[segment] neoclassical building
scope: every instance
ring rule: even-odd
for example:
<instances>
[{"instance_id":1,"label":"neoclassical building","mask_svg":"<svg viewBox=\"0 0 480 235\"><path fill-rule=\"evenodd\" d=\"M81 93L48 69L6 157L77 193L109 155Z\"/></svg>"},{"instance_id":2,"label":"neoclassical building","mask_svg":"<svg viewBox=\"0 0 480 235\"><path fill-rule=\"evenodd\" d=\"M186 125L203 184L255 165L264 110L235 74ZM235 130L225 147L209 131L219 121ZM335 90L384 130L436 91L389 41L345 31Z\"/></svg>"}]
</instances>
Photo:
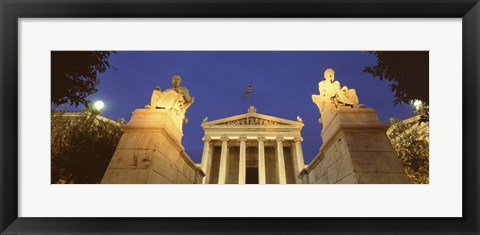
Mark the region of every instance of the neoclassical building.
<instances>
[{"instance_id":1,"label":"neoclassical building","mask_svg":"<svg viewBox=\"0 0 480 235\"><path fill-rule=\"evenodd\" d=\"M206 174L203 180L203 184L293 184L302 183L298 177L299 172L305 167L301 143L301 130L304 125L300 117L295 121L280 118L257 113L255 108L251 106L247 113L211 121L205 119L202 124L204 131L204 147L201 164L201 168Z\"/></svg>"},{"instance_id":2,"label":"neoclassical building","mask_svg":"<svg viewBox=\"0 0 480 235\"><path fill-rule=\"evenodd\" d=\"M312 95L312 100L317 106L320 112L322 129L322 145L314 159L306 166L304 162L301 131L304 125L300 117L294 121L257 113L252 105L245 114L209 121L206 117L201 125L204 130L204 147L200 166L191 160L181 142L183 134L182 125L187 121L186 112L194 100L185 87L180 86L181 77L177 75L172 76L172 88L162 91L158 87L153 91L151 102L142 109L135 109L128 124L122 124L123 134L102 180L103 184L279 184L404 184L409 183L402 165L385 132L387 128L379 119L375 110L358 103L358 98L354 89L340 86L339 82L334 80L334 69L327 69L324 74L325 80L319 83L319 94Z\"/></svg>"}]
</instances>

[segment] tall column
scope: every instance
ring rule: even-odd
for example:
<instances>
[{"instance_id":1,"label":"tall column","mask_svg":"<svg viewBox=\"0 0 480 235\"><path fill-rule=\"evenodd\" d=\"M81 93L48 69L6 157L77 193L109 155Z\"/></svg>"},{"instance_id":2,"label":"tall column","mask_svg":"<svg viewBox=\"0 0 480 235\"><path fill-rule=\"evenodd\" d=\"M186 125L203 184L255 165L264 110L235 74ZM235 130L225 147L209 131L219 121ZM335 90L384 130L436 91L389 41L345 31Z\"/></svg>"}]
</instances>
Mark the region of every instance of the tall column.
<instances>
[{"instance_id":1,"label":"tall column","mask_svg":"<svg viewBox=\"0 0 480 235\"><path fill-rule=\"evenodd\" d=\"M218 181L219 184L225 184L227 175L227 154L228 150L227 139L222 139L221 155L220 160L219 178Z\"/></svg>"},{"instance_id":2,"label":"tall column","mask_svg":"<svg viewBox=\"0 0 480 235\"><path fill-rule=\"evenodd\" d=\"M280 184L286 184L286 178L285 163L284 159L283 142L282 144L283 139L277 139L277 156L279 181Z\"/></svg>"},{"instance_id":3,"label":"tall column","mask_svg":"<svg viewBox=\"0 0 480 235\"><path fill-rule=\"evenodd\" d=\"M238 183L241 184L245 184L246 182L246 140L244 139L240 139L240 143L239 164L239 174Z\"/></svg>"},{"instance_id":4,"label":"tall column","mask_svg":"<svg viewBox=\"0 0 480 235\"><path fill-rule=\"evenodd\" d=\"M210 178L210 159L211 161L210 152L212 151L210 145L210 140L211 139L203 137L204 142L204 146L202 155L201 168L206 175L203 178L202 184L207 184L209 183L207 179L209 176Z\"/></svg>"},{"instance_id":5,"label":"tall column","mask_svg":"<svg viewBox=\"0 0 480 235\"><path fill-rule=\"evenodd\" d=\"M266 184L266 173L265 160L264 141L263 139L258 139L258 168L259 180L259 184Z\"/></svg>"},{"instance_id":6,"label":"tall column","mask_svg":"<svg viewBox=\"0 0 480 235\"><path fill-rule=\"evenodd\" d=\"M296 138L294 139L295 149L295 156L294 160L296 165L296 167L295 177L296 179L299 173L303 169L305 164L304 163L303 151L302 150L301 141L304 140L300 137L301 138Z\"/></svg>"}]
</instances>

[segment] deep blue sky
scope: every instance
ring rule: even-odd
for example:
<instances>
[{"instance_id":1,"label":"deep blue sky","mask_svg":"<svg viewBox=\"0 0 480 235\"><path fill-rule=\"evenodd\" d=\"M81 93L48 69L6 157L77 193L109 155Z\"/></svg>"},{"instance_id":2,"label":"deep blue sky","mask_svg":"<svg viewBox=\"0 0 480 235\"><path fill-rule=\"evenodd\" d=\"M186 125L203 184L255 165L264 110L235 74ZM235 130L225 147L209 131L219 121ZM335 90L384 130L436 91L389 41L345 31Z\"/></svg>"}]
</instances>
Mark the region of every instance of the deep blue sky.
<instances>
[{"instance_id":1,"label":"deep blue sky","mask_svg":"<svg viewBox=\"0 0 480 235\"><path fill-rule=\"evenodd\" d=\"M242 101L241 97L249 82L253 80L253 103L259 113L295 120L297 115L301 116L305 125L302 131L304 156L306 165L314 158L322 144L320 134L323 127L318 123L319 115L318 107L311 100L311 94L318 94L318 83L322 80L325 69L331 66L335 71L335 79L343 85L356 89L360 102L376 110L382 122L387 122L390 117L405 118L414 115L411 105L393 105L393 93L388 88L389 82L381 81L362 71L365 66L376 64L376 56L363 52L279 51L166 51L145 51L141 52L129 51L120 51L111 56L109 62L114 67L99 75L101 79L97 93L88 97L91 101L101 100L106 103L101 115L116 120L123 117L128 122L131 116L131 112L138 108L142 108L149 103L152 91L158 84L162 90L172 87L170 78L175 74L181 75L183 79L182 86L186 87L195 98L195 102L188 110L189 123L183 125L184 135L182 142L189 156L196 162L201 162L203 130L200 125L202 120L207 115L210 121L247 112L249 101Z\"/></svg>"}]
</instances>

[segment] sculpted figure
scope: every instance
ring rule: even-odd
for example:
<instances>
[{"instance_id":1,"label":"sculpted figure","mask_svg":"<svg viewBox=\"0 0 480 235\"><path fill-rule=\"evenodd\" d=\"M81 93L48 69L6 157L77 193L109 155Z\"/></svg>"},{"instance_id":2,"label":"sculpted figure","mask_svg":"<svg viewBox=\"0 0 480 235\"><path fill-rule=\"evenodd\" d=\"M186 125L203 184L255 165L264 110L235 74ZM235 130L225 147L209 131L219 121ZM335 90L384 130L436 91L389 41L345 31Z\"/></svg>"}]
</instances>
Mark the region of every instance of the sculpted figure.
<instances>
[{"instance_id":1,"label":"sculpted figure","mask_svg":"<svg viewBox=\"0 0 480 235\"><path fill-rule=\"evenodd\" d=\"M183 96L185 103L184 105L186 110L194 101L194 97L190 96L188 89L180 85L182 81L181 77L179 75L175 75L172 77L172 81L173 89L177 92L183 95Z\"/></svg>"},{"instance_id":2,"label":"sculpted figure","mask_svg":"<svg viewBox=\"0 0 480 235\"><path fill-rule=\"evenodd\" d=\"M150 104L145 106L146 109L165 109L169 111L173 114L177 116L181 116L183 122L187 124L188 120L186 117L186 111L194 101L194 97L190 96L188 89L184 87L180 86L182 80L179 75L175 75L171 78L172 82L173 88L168 89L163 92L161 91L160 87L157 86L153 92L152 95Z\"/></svg>"},{"instance_id":3,"label":"sculpted figure","mask_svg":"<svg viewBox=\"0 0 480 235\"><path fill-rule=\"evenodd\" d=\"M350 89L346 86L341 88L339 81L334 81L334 76L335 74L333 69L329 68L325 70L324 75L325 80L324 80L319 83L319 95L312 95L312 101L316 104L319 109L321 116L320 122L325 126L328 122L333 116L333 113L338 107L343 106L355 108L360 107L359 103L358 98L354 89Z\"/></svg>"},{"instance_id":4,"label":"sculpted figure","mask_svg":"<svg viewBox=\"0 0 480 235\"><path fill-rule=\"evenodd\" d=\"M159 86L156 86L156 87L153 92L151 97L151 101L150 104L156 104L160 99L162 95L162 94L161 90ZM152 105L147 105L146 108L150 108L151 106Z\"/></svg>"}]
</instances>

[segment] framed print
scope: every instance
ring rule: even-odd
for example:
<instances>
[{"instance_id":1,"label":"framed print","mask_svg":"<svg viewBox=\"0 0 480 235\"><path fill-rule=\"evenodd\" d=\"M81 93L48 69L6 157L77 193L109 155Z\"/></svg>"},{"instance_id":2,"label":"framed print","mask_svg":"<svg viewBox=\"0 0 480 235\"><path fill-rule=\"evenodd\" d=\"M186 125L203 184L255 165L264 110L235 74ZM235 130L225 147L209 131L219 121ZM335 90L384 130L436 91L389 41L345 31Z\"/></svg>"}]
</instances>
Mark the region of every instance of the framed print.
<instances>
[{"instance_id":1,"label":"framed print","mask_svg":"<svg viewBox=\"0 0 480 235\"><path fill-rule=\"evenodd\" d=\"M1 232L7 234L38 233L329 233L451 233L478 234L478 153L479 1L357 1L266 1L261 2L209 1L38 1L2 1L1 120Z\"/></svg>"}]
</instances>

